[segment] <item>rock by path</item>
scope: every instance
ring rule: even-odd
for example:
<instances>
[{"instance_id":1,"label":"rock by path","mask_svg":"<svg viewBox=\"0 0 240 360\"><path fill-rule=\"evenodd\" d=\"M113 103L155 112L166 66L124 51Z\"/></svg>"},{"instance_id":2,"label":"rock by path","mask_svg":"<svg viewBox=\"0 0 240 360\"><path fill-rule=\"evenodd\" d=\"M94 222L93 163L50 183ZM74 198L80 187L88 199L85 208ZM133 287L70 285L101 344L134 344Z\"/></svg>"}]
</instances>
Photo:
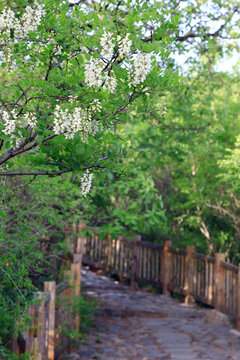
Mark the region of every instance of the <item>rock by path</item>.
<instances>
[{"instance_id":1,"label":"rock by path","mask_svg":"<svg viewBox=\"0 0 240 360\"><path fill-rule=\"evenodd\" d=\"M186 306L169 297L151 293L140 290L135 292L129 290L127 286L121 285L104 276L97 275L89 271L83 271L83 282L86 294L96 298L99 304L99 310L95 320L96 327L91 332L86 343L80 347L78 354L81 360L93 359L106 360L166 360L170 359L179 360L240 360L240 333L232 328L225 316L218 313L214 310L202 309L192 306Z\"/></svg>"}]
</instances>

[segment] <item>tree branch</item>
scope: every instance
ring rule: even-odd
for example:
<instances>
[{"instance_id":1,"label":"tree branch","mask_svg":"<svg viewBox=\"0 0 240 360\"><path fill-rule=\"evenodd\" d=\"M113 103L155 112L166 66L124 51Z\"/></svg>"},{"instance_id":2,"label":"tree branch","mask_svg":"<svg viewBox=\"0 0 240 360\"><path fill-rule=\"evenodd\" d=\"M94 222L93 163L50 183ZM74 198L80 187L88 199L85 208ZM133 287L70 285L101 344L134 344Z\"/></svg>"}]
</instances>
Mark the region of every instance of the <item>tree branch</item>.
<instances>
[{"instance_id":1,"label":"tree branch","mask_svg":"<svg viewBox=\"0 0 240 360\"><path fill-rule=\"evenodd\" d=\"M8 171L0 172L0 176L17 176L15 175L24 176L29 176L27 175L36 176L57 176L61 175L65 173L72 172L73 170L73 168L69 168L65 169L56 171L32 171L34 172L28 171ZM103 166L99 165L99 162L108 159L108 156L106 156L98 160L96 164L88 165L89 166L84 166L78 170L85 170L93 168L100 168L105 169L105 166Z\"/></svg>"}]
</instances>

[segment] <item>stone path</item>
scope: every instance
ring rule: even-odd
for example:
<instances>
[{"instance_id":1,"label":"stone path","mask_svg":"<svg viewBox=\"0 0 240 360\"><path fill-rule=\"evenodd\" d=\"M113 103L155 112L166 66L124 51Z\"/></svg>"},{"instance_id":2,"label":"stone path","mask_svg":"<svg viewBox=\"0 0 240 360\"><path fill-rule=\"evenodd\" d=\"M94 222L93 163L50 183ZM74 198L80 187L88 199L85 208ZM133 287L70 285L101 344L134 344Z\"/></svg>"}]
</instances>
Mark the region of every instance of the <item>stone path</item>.
<instances>
[{"instance_id":1,"label":"stone path","mask_svg":"<svg viewBox=\"0 0 240 360\"><path fill-rule=\"evenodd\" d=\"M99 304L99 312L96 318L96 327L91 331L87 341L80 348L76 359L85 360L89 359L110 360L166 360L170 359L181 360L198 360L202 359L213 360L240 360L240 333L232 328L225 316L212 310L183 305L172 298L143 291L130 291L128 287L119 284L104 276L97 275L89 271L83 270L83 282L86 294L96 298Z\"/></svg>"}]
</instances>

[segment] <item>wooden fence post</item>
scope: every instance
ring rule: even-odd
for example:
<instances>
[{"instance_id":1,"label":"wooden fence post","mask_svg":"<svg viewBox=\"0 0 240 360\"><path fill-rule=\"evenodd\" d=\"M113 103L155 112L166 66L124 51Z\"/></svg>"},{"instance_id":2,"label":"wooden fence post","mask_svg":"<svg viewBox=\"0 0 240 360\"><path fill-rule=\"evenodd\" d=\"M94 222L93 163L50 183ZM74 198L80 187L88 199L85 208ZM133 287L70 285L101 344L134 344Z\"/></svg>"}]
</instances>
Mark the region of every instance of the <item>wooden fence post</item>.
<instances>
[{"instance_id":1,"label":"wooden fence post","mask_svg":"<svg viewBox=\"0 0 240 360\"><path fill-rule=\"evenodd\" d=\"M44 328L45 328L44 320L45 304L45 296L44 292L37 292L39 304L38 302L37 326L37 347L36 345L37 354L36 359L39 360L44 360L46 355L45 348Z\"/></svg>"},{"instance_id":2,"label":"wooden fence post","mask_svg":"<svg viewBox=\"0 0 240 360\"><path fill-rule=\"evenodd\" d=\"M48 326L47 336L48 352L47 350L48 355L47 359L50 360L54 360L55 340L55 311L56 291L56 285L55 281L44 282L44 290L45 292L49 292L50 296L49 303Z\"/></svg>"},{"instance_id":3,"label":"wooden fence post","mask_svg":"<svg viewBox=\"0 0 240 360\"><path fill-rule=\"evenodd\" d=\"M26 331L26 347L25 349L26 353L32 353L34 349L34 341L35 323L35 308L33 304L30 304L28 309L28 313L31 318L31 323L28 327Z\"/></svg>"},{"instance_id":4,"label":"wooden fence post","mask_svg":"<svg viewBox=\"0 0 240 360\"><path fill-rule=\"evenodd\" d=\"M73 264L78 264L78 263L82 264L82 254L77 254L79 253L75 254L74 253L73 260Z\"/></svg>"},{"instance_id":5,"label":"wooden fence post","mask_svg":"<svg viewBox=\"0 0 240 360\"><path fill-rule=\"evenodd\" d=\"M112 237L109 233L107 236L108 250L108 266L107 270L111 270L113 267L113 250L112 241Z\"/></svg>"},{"instance_id":6,"label":"wooden fence post","mask_svg":"<svg viewBox=\"0 0 240 360\"><path fill-rule=\"evenodd\" d=\"M225 254L221 253L216 253L215 256L215 263L214 282L214 301L215 309L219 311L221 311L223 303L223 269L220 262L225 260Z\"/></svg>"},{"instance_id":7,"label":"wooden fence post","mask_svg":"<svg viewBox=\"0 0 240 360\"><path fill-rule=\"evenodd\" d=\"M170 275L170 256L169 249L171 246L172 242L168 240L165 240L163 244L161 264L161 275L162 287L162 291L163 295L167 295L169 296L168 286Z\"/></svg>"},{"instance_id":8,"label":"wooden fence post","mask_svg":"<svg viewBox=\"0 0 240 360\"><path fill-rule=\"evenodd\" d=\"M137 278L138 272L138 242L142 241L141 240L141 236L139 235L137 235L131 244L131 259L130 278L130 288L133 290L137 290L138 288Z\"/></svg>"},{"instance_id":9,"label":"wooden fence post","mask_svg":"<svg viewBox=\"0 0 240 360\"><path fill-rule=\"evenodd\" d=\"M103 242L103 268L105 272L108 272L109 270L109 254L110 246L109 235L108 235L103 239L102 244Z\"/></svg>"},{"instance_id":10,"label":"wooden fence post","mask_svg":"<svg viewBox=\"0 0 240 360\"><path fill-rule=\"evenodd\" d=\"M185 300L185 304L190 304L194 303L194 298L192 294L193 292L193 255L195 251L195 246L187 246L186 265L185 270L186 268L185 280L185 284L184 289L186 292Z\"/></svg>"},{"instance_id":11,"label":"wooden fence post","mask_svg":"<svg viewBox=\"0 0 240 360\"><path fill-rule=\"evenodd\" d=\"M238 265L238 269L237 286L237 326L240 331L240 264Z\"/></svg>"},{"instance_id":12,"label":"wooden fence post","mask_svg":"<svg viewBox=\"0 0 240 360\"><path fill-rule=\"evenodd\" d=\"M79 298L80 294L81 274L81 264L82 263L78 262L71 265L71 270L73 274L74 288L73 287L74 296L77 298ZM74 324L75 330L79 331L80 320L78 312L74 317ZM75 255L75 259L76 261L76 257Z\"/></svg>"},{"instance_id":13,"label":"wooden fence post","mask_svg":"<svg viewBox=\"0 0 240 360\"><path fill-rule=\"evenodd\" d=\"M83 254L84 248L85 243L84 245L85 240L84 242L85 237L81 235L82 236L78 236L77 240L76 249L76 253L79 254ZM81 221L78 225L78 228L80 232L85 229L86 229L86 224L82 222Z\"/></svg>"}]
</instances>

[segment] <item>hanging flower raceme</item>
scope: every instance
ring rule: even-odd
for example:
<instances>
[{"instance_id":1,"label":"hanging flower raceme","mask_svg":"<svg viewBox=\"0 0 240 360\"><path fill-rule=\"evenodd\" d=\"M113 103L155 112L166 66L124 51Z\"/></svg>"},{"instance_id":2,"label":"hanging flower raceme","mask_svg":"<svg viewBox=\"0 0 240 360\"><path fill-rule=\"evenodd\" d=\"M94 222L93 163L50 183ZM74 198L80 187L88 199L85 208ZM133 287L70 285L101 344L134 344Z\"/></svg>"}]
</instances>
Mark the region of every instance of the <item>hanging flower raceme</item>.
<instances>
[{"instance_id":1,"label":"hanging flower raceme","mask_svg":"<svg viewBox=\"0 0 240 360\"><path fill-rule=\"evenodd\" d=\"M57 105L55 109L54 116L54 123L53 130L55 134L59 135L64 133L67 129L69 122L69 116L68 109L64 110L63 111L59 105Z\"/></svg>"},{"instance_id":2,"label":"hanging flower raceme","mask_svg":"<svg viewBox=\"0 0 240 360\"><path fill-rule=\"evenodd\" d=\"M147 53L143 53L139 51L138 51L136 56L134 60L133 68L132 79L130 82L130 86L134 86L138 85L146 80L147 75L150 73L151 69L151 54Z\"/></svg>"},{"instance_id":3,"label":"hanging flower raceme","mask_svg":"<svg viewBox=\"0 0 240 360\"><path fill-rule=\"evenodd\" d=\"M117 81L114 75L113 76L113 72L111 72L110 76L108 75L106 75L105 81L103 87L103 89L104 91L109 90L109 92L113 94L115 90L117 85Z\"/></svg>"},{"instance_id":4,"label":"hanging flower raceme","mask_svg":"<svg viewBox=\"0 0 240 360\"><path fill-rule=\"evenodd\" d=\"M37 123L37 117L31 113L28 112L22 117L17 118L17 114L15 110L10 111L6 111L4 110L1 115L4 126L4 129L1 131L6 135L13 135L12 138L14 138L14 134L16 130L16 126L25 127L27 123L31 128L32 128L36 127Z\"/></svg>"},{"instance_id":5,"label":"hanging flower raceme","mask_svg":"<svg viewBox=\"0 0 240 360\"><path fill-rule=\"evenodd\" d=\"M125 37L125 38L122 39L120 35L118 35L117 40L119 43L119 47L118 52L119 50L119 57L121 58L128 57L130 54L130 48L132 44L132 42L129 38L129 34L128 33Z\"/></svg>"},{"instance_id":6,"label":"hanging flower raceme","mask_svg":"<svg viewBox=\"0 0 240 360\"><path fill-rule=\"evenodd\" d=\"M105 32L104 33L100 41L101 47L102 45L101 56L103 57L109 61L112 59L114 51L114 44L112 40L112 34L108 32L109 33Z\"/></svg>"},{"instance_id":7,"label":"hanging flower raceme","mask_svg":"<svg viewBox=\"0 0 240 360\"><path fill-rule=\"evenodd\" d=\"M93 103L90 108L91 111L94 112L100 112L102 108L102 106L99 100L100 99L95 99L94 98Z\"/></svg>"},{"instance_id":8,"label":"hanging flower raceme","mask_svg":"<svg viewBox=\"0 0 240 360\"><path fill-rule=\"evenodd\" d=\"M82 193L86 198L86 196L89 192L91 188L92 184L93 174L90 173L88 169L87 169L81 180L81 189Z\"/></svg>"},{"instance_id":9,"label":"hanging flower raceme","mask_svg":"<svg viewBox=\"0 0 240 360\"><path fill-rule=\"evenodd\" d=\"M14 29L16 25L17 23L18 25L18 20L16 19L15 14L11 9L4 9L2 13L0 15L0 30L9 37L10 37L11 33L11 29Z\"/></svg>"},{"instance_id":10,"label":"hanging flower raceme","mask_svg":"<svg viewBox=\"0 0 240 360\"><path fill-rule=\"evenodd\" d=\"M113 35L105 31L100 41L102 48L100 55L103 59L90 57L90 61L86 63L85 70L85 82L87 86L91 87L98 88L102 87L103 92L107 90L113 95L117 86L117 80L114 74L113 68L109 66L109 63L106 63L105 59L111 61L114 57L114 48ZM131 52L132 40L129 39L129 33L123 39L119 34L117 37L117 42L119 57L119 59L125 59L130 60L133 64L129 74L129 82L130 86L136 86L144 82L147 76L151 70L151 54L138 51L135 57L130 58Z\"/></svg>"},{"instance_id":11,"label":"hanging flower raceme","mask_svg":"<svg viewBox=\"0 0 240 360\"><path fill-rule=\"evenodd\" d=\"M24 13L20 19L19 19L11 9L4 9L0 16L0 31L6 38L1 41L1 47L2 53L0 59L7 64L8 71L12 71L13 67L13 56L11 46L14 42L14 38L20 38L25 36L31 31L37 31L37 28L40 24L42 19L45 15L45 9L43 4L39 4L36 0L33 5L33 7L27 6Z\"/></svg>"},{"instance_id":12,"label":"hanging flower raceme","mask_svg":"<svg viewBox=\"0 0 240 360\"><path fill-rule=\"evenodd\" d=\"M6 135L10 135L14 133L16 129L17 116L15 112L13 110L11 113L7 111L4 110L1 115L4 123L4 127L3 133Z\"/></svg>"},{"instance_id":13,"label":"hanging flower raceme","mask_svg":"<svg viewBox=\"0 0 240 360\"><path fill-rule=\"evenodd\" d=\"M34 115L30 113L26 113L24 117L28 125L32 128L34 128L37 124L37 119L35 115L34 117Z\"/></svg>"},{"instance_id":14,"label":"hanging flower raceme","mask_svg":"<svg viewBox=\"0 0 240 360\"><path fill-rule=\"evenodd\" d=\"M102 76L102 69L103 65L101 60L99 59L91 58L90 62L87 65L86 63L85 72L85 81L87 85L91 87L99 87L101 86L103 81Z\"/></svg>"},{"instance_id":15,"label":"hanging flower raceme","mask_svg":"<svg viewBox=\"0 0 240 360\"><path fill-rule=\"evenodd\" d=\"M44 4L40 4L35 0L33 7L27 6L24 13L20 19L17 18L14 12L10 9L4 9L0 16L0 29L4 33L9 37L11 36L11 30L13 30L15 38L17 36L26 35L30 31L36 31L41 22L41 20L45 15L45 11Z\"/></svg>"},{"instance_id":16,"label":"hanging flower raceme","mask_svg":"<svg viewBox=\"0 0 240 360\"><path fill-rule=\"evenodd\" d=\"M56 135L64 134L66 139L72 139L77 132L81 132L81 138L84 143L90 135L94 135L98 130L97 124L93 122L91 110L86 110L79 107L74 108L73 112L71 112L67 109L63 111L58 104L55 109L54 116L54 124L53 129ZM98 107L100 106L98 103Z\"/></svg>"},{"instance_id":17,"label":"hanging flower raceme","mask_svg":"<svg viewBox=\"0 0 240 360\"><path fill-rule=\"evenodd\" d=\"M37 1L35 1L33 7L27 6L23 15L21 19L22 25L23 23L22 30L23 35L27 35L29 31L36 31L38 26L40 25L42 17L46 16L45 15L45 10L44 5L40 5Z\"/></svg>"}]
</instances>

